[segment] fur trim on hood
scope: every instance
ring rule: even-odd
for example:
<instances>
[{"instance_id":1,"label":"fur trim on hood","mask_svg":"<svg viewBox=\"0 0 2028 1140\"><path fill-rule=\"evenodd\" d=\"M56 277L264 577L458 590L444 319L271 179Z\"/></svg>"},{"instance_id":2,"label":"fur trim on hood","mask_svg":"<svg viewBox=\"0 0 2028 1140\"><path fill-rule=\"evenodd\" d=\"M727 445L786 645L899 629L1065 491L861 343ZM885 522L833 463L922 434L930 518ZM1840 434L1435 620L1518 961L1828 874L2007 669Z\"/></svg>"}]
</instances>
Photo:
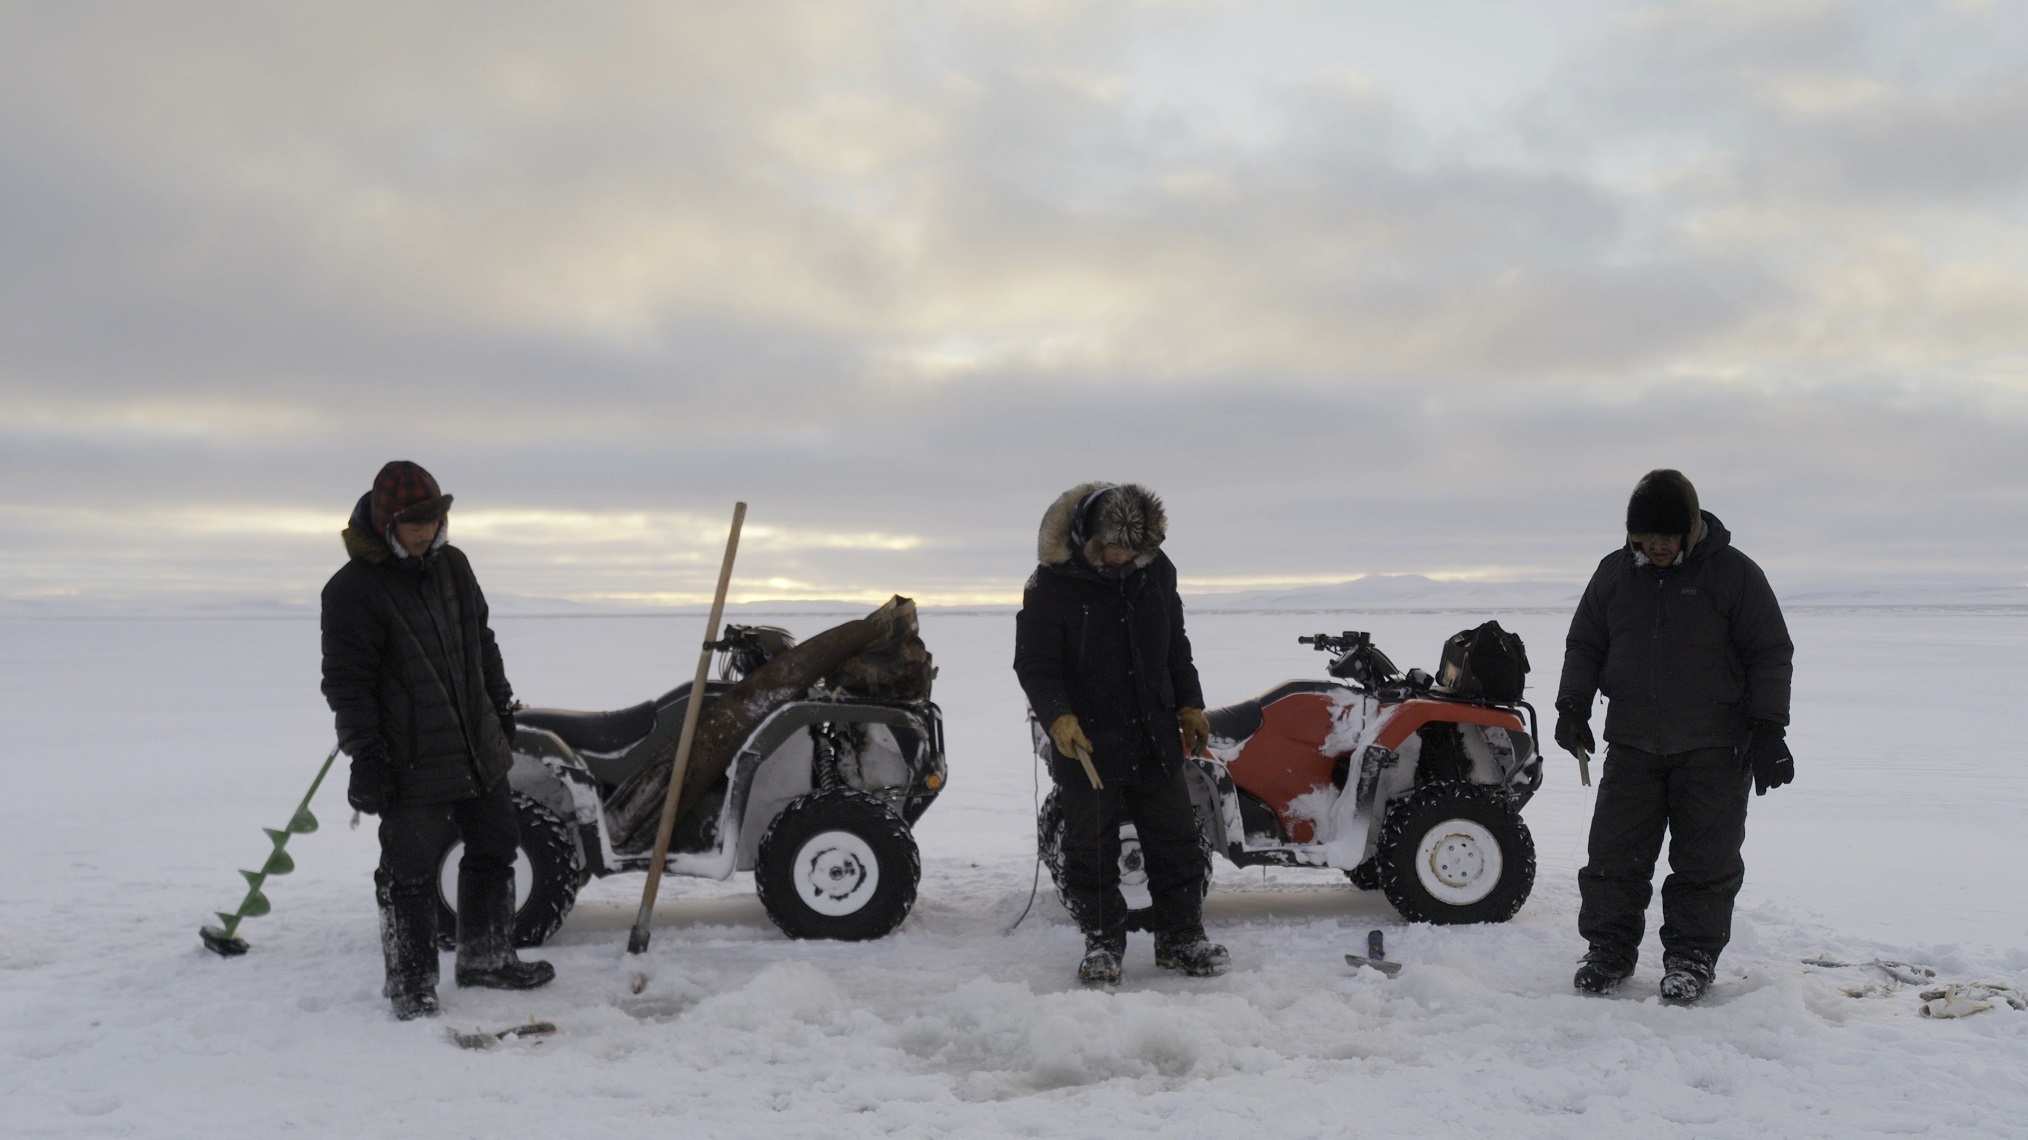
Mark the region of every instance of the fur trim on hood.
<instances>
[{"instance_id":1,"label":"fur trim on hood","mask_svg":"<svg viewBox=\"0 0 2028 1140\"><path fill-rule=\"evenodd\" d=\"M1681 472L1671 469L1656 469L1643 476L1630 497L1625 515L1629 546L1637 546L1640 537L1648 535L1678 535L1684 537L1684 554L1694 549L1703 534L1703 525L1698 497L1693 485Z\"/></svg>"},{"instance_id":2,"label":"fur trim on hood","mask_svg":"<svg viewBox=\"0 0 2028 1140\"><path fill-rule=\"evenodd\" d=\"M391 523L376 540L371 521L371 504L372 492L368 492L359 502L341 535L341 540L349 558L374 564L395 562L410 557L394 536ZM440 520L438 530L425 557L441 549L448 541L448 515Z\"/></svg>"},{"instance_id":3,"label":"fur trim on hood","mask_svg":"<svg viewBox=\"0 0 2028 1140\"><path fill-rule=\"evenodd\" d=\"M1154 560L1166 536L1166 514L1158 496L1136 484L1119 485L1094 481L1073 488L1060 495L1046 511L1038 535L1038 560L1046 566L1060 566L1070 562L1074 551L1080 549L1086 563L1095 569L1103 566L1103 548L1111 543L1135 550L1134 568L1144 568Z\"/></svg>"}]
</instances>

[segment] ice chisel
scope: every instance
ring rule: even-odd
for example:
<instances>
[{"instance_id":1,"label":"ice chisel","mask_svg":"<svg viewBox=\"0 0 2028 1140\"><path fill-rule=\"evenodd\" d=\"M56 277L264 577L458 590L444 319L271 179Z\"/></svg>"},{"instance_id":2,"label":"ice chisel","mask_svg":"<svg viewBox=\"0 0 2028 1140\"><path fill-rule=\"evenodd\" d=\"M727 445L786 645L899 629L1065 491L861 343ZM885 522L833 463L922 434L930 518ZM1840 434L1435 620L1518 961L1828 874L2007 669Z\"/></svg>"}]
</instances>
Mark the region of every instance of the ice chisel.
<instances>
[{"instance_id":1,"label":"ice chisel","mask_svg":"<svg viewBox=\"0 0 2028 1140\"><path fill-rule=\"evenodd\" d=\"M709 667L717 646L711 639L722 617L747 503L736 502L722 565L690 694L686 706L641 903L626 946L631 955L646 952L650 942L653 909L667 857L683 783L706 690Z\"/></svg>"}]
</instances>

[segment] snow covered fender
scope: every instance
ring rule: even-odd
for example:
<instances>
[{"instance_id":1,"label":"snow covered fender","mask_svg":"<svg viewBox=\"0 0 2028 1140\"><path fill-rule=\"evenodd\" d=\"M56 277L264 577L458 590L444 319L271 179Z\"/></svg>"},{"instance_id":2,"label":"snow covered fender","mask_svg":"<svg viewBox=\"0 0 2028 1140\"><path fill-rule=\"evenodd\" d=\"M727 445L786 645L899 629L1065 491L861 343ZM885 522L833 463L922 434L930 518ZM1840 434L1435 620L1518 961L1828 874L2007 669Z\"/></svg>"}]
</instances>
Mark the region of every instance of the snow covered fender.
<instances>
[{"instance_id":1,"label":"snow covered fender","mask_svg":"<svg viewBox=\"0 0 2028 1140\"><path fill-rule=\"evenodd\" d=\"M860 778L846 778L846 786L881 799L898 817L913 822L941 785L945 772L940 716L932 703L903 704L816 701L792 703L774 711L752 734L733 763L733 776L721 819L721 828L737 819L737 832L720 832L736 839L732 869L753 870L758 858L760 841L769 824L790 802L814 789L814 751L808 729L820 724L887 726L887 741L895 739L891 729L902 728L917 738L916 757L902 756L906 774L889 772L887 780L856 766ZM935 788L927 782L934 775Z\"/></svg>"},{"instance_id":2,"label":"snow covered fender","mask_svg":"<svg viewBox=\"0 0 2028 1140\"><path fill-rule=\"evenodd\" d=\"M599 851L585 851L584 831L598 829L599 805L595 781L567 743L550 730L518 725L512 748L512 762L507 776L511 791L527 796L553 813L558 819L572 822L572 831L587 865L602 866L607 862Z\"/></svg>"}]
</instances>

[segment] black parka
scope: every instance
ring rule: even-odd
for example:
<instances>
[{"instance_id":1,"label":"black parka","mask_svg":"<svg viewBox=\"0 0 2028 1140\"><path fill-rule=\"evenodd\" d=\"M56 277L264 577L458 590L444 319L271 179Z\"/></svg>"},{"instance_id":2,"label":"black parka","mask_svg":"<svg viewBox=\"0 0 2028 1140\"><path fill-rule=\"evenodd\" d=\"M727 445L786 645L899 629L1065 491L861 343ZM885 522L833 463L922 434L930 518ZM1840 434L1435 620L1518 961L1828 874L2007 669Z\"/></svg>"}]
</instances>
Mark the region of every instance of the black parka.
<instances>
[{"instance_id":1,"label":"black parka","mask_svg":"<svg viewBox=\"0 0 2028 1140\"><path fill-rule=\"evenodd\" d=\"M343 536L349 559L322 591L322 690L335 715L340 747L352 757L386 756L395 803L437 803L474 797L504 779L512 754L500 723L500 711L512 704L512 693L489 621L487 605L466 556L454 546L440 545L420 557L398 557L370 525L367 498L362 498Z\"/></svg>"},{"instance_id":2,"label":"black parka","mask_svg":"<svg viewBox=\"0 0 2028 1140\"><path fill-rule=\"evenodd\" d=\"M1157 551L1123 574L1102 574L1062 535L1044 534L1041 545L1047 558L1029 578L1016 622L1015 671L1036 717L1045 728L1064 713L1074 713L1093 746L1094 767L1108 784L1135 779L1135 763L1151 742L1159 763L1172 772L1184 761L1177 709L1203 706L1203 696L1185 629L1174 565ZM1060 780L1084 780L1080 767L1059 757L1056 775ZM1068 528L1068 512L1052 512L1044 531L1059 521Z\"/></svg>"},{"instance_id":3,"label":"black parka","mask_svg":"<svg viewBox=\"0 0 2028 1140\"><path fill-rule=\"evenodd\" d=\"M1639 564L1631 544L1604 557L1586 588L1571 623L1556 705L1586 711L1599 692L1609 701L1604 739L1665 756L1700 748L1743 746L1754 722L1788 724L1793 648L1778 602L1760 567L1731 545L1729 532L1712 513L1703 511L1701 533L1678 565L1664 569Z\"/></svg>"}]
</instances>

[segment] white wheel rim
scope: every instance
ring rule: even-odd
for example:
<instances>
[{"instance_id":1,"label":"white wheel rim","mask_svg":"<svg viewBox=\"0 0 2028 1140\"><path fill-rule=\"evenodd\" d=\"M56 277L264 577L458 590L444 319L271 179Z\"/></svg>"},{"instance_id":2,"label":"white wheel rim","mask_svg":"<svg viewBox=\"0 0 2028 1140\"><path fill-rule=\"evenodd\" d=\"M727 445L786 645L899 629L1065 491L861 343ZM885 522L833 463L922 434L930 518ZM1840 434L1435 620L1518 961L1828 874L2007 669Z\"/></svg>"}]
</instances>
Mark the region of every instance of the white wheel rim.
<instances>
[{"instance_id":1,"label":"white wheel rim","mask_svg":"<svg viewBox=\"0 0 2028 1140\"><path fill-rule=\"evenodd\" d=\"M1491 894L1501 879L1505 863L1497 839L1489 829L1474 820L1456 818L1443 821L1426 830L1418 847L1414 863L1419 882L1430 896L1447 905L1464 906L1479 902Z\"/></svg>"},{"instance_id":2,"label":"white wheel rim","mask_svg":"<svg viewBox=\"0 0 2028 1140\"><path fill-rule=\"evenodd\" d=\"M845 831L827 831L811 837L798 851L794 863L794 884L799 898L810 910L827 917L842 917L856 913L868 905L879 885L879 862L870 845L858 835Z\"/></svg>"},{"instance_id":3,"label":"white wheel rim","mask_svg":"<svg viewBox=\"0 0 2028 1140\"><path fill-rule=\"evenodd\" d=\"M466 847L460 840L449 850L440 869L440 895L449 905L453 912L457 910L459 866ZM514 904L517 914L525 904L533 888L533 870L524 850L517 845L513 864Z\"/></svg>"},{"instance_id":4,"label":"white wheel rim","mask_svg":"<svg viewBox=\"0 0 2028 1140\"><path fill-rule=\"evenodd\" d=\"M1128 908L1134 910L1145 909L1154 903L1148 886L1148 877L1145 861L1145 854L1138 838L1137 831L1131 823L1121 826L1119 858L1119 890Z\"/></svg>"}]
</instances>

